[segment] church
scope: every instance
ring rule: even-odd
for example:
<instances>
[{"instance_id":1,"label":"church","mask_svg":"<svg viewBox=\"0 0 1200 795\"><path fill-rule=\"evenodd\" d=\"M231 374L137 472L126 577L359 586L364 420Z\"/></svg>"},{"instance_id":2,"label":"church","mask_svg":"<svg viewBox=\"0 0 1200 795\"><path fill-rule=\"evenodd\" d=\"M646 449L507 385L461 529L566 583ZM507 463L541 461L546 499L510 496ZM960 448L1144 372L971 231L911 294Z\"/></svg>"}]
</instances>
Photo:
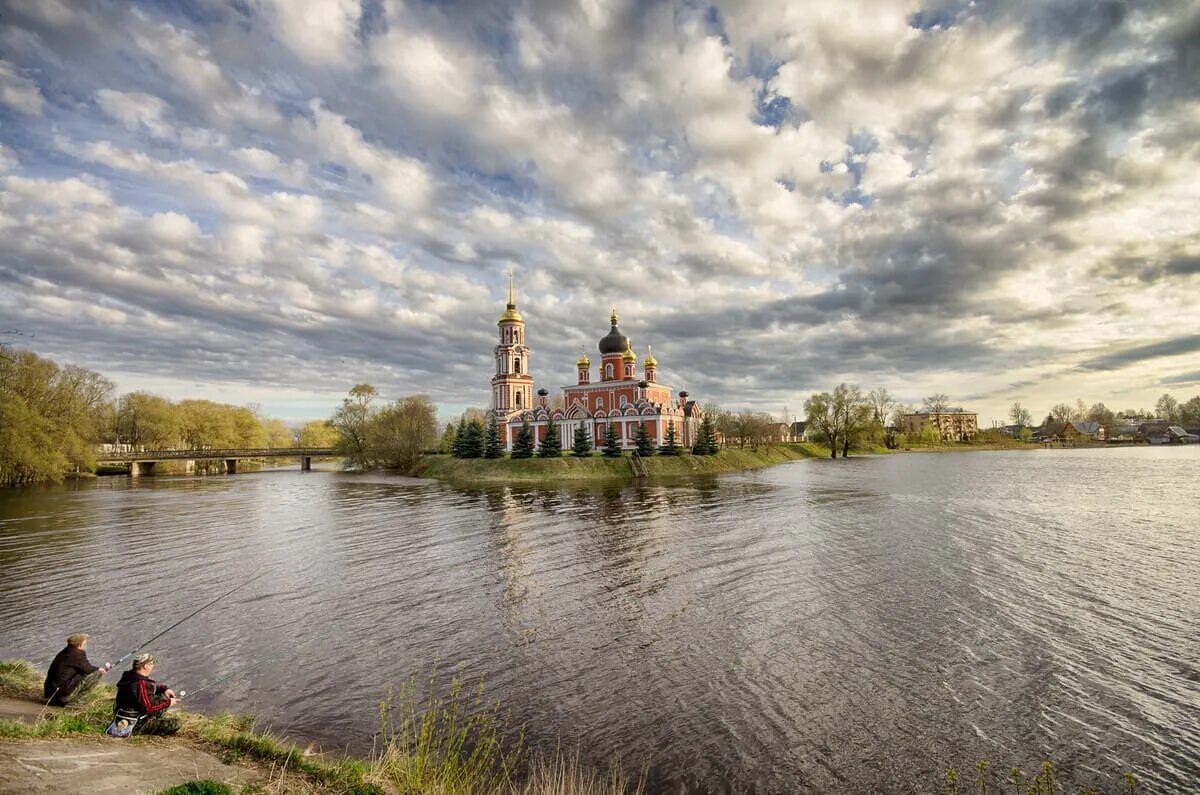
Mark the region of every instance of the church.
<instances>
[{"instance_id":1,"label":"church","mask_svg":"<svg viewBox=\"0 0 1200 795\"><path fill-rule=\"evenodd\" d=\"M674 425L677 442L686 449L694 445L700 431L701 408L683 391L673 400L671 387L658 383L658 363L649 349L638 375L638 360L629 338L621 333L615 308L610 317L611 328L598 342L600 357L596 381L592 379L591 361L584 352L576 362L577 383L562 387L561 405L550 405L547 388L534 389L524 318L517 309L510 274L508 302L498 322L498 343L494 348L495 373L492 379L491 409L498 422L506 450L511 451L523 424L529 422L539 446L551 423L557 424L562 450L572 449L576 428L585 427L595 448L603 448L609 425L614 425L622 449L634 450L638 424L645 426L652 444L660 447L667 438L667 428Z\"/></svg>"}]
</instances>

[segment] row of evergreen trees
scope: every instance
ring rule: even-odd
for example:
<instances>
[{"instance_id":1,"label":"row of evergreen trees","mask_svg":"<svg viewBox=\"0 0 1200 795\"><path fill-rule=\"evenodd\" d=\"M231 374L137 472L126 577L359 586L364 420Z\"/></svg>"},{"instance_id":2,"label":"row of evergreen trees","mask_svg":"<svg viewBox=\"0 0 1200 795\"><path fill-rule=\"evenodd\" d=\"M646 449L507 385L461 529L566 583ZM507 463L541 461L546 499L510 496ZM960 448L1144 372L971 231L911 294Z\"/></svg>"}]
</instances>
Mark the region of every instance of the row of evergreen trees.
<instances>
[{"instance_id":1,"label":"row of evergreen trees","mask_svg":"<svg viewBox=\"0 0 1200 795\"><path fill-rule=\"evenodd\" d=\"M484 423L479 420L467 421L463 418L456 429L451 446L452 456L459 458L501 458L504 452L498 424L494 420ZM545 458L560 457L562 453L558 423L548 423L545 437L537 444L532 427L526 420L514 441L511 457L515 459L528 459L536 455ZM644 423L640 423L635 438L636 452L641 456L665 455L678 456L683 452L673 424L668 426L666 437L661 447L654 447ZM702 423L699 437L691 451L693 455L712 455L718 452L714 422L706 417ZM581 424L575 429L571 451L574 457L586 457L592 455L593 447L589 430ZM601 453L606 457L620 457L623 453L615 423L608 423Z\"/></svg>"}]
</instances>

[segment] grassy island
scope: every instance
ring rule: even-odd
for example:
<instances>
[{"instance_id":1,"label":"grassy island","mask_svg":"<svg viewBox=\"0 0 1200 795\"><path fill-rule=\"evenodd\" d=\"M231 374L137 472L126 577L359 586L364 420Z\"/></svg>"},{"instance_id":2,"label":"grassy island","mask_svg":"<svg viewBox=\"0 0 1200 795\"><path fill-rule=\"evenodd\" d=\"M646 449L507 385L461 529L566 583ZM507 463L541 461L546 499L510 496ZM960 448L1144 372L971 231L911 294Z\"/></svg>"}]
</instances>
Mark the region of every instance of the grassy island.
<instances>
[{"instance_id":1,"label":"grassy island","mask_svg":"<svg viewBox=\"0 0 1200 795\"><path fill-rule=\"evenodd\" d=\"M632 480L635 475L630 455L610 458L597 454L579 458L568 454L561 457L517 459L506 457L496 459L456 458L449 455L425 456L415 472L420 477L440 479L458 483L497 483L551 481L609 481ZM714 455L699 456L686 453L676 456L655 455L640 459L645 467L647 477L653 479L683 477L700 474L718 474L763 468L800 459L826 456L827 452L812 444L778 444L761 446L756 449L724 448Z\"/></svg>"}]
</instances>

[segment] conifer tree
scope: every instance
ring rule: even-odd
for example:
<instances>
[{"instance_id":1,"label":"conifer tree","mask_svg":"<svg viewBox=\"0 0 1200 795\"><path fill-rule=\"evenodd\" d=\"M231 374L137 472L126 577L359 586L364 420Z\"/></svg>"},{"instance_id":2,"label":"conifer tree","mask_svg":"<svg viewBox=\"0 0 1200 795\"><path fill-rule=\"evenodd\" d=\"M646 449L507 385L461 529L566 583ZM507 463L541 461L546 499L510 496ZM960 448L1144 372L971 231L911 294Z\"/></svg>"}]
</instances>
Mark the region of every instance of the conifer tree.
<instances>
[{"instance_id":1,"label":"conifer tree","mask_svg":"<svg viewBox=\"0 0 1200 795\"><path fill-rule=\"evenodd\" d=\"M462 453L461 457L466 458L479 458L482 456L484 447L484 429L480 421L474 419L466 425L461 445Z\"/></svg>"},{"instance_id":2,"label":"conifer tree","mask_svg":"<svg viewBox=\"0 0 1200 795\"><path fill-rule=\"evenodd\" d=\"M635 438L636 449L639 455L644 457L655 455L656 449L652 443L644 423L639 422L638 429Z\"/></svg>"},{"instance_id":3,"label":"conifer tree","mask_svg":"<svg viewBox=\"0 0 1200 795\"><path fill-rule=\"evenodd\" d=\"M451 446L452 455L457 458L464 458L464 445L466 441L466 421L464 416L460 421L455 431L454 439Z\"/></svg>"},{"instance_id":4,"label":"conifer tree","mask_svg":"<svg viewBox=\"0 0 1200 795\"><path fill-rule=\"evenodd\" d=\"M668 456L679 456L682 451L677 439L674 423L669 421L666 436L663 444L659 451L661 455Z\"/></svg>"},{"instance_id":5,"label":"conifer tree","mask_svg":"<svg viewBox=\"0 0 1200 795\"><path fill-rule=\"evenodd\" d=\"M561 456L561 440L557 422L551 419L547 420L547 428L546 433L542 440L538 450L539 457L557 457Z\"/></svg>"},{"instance_id":6,"label":"conifer tree","mask_svg":"<svg viewBox=\"0 0 1200 795\"><path fill-rule=\"evenodd\" d=\"M581 423L575 430L572 450L575 457L589 457L593 447L591 439L591 434L585 424Z\"/></svg>"},{"instance_id":7,"label":"conifer tree","mask_svg":"<svg viewBox=\"0 0 1200 795\"><path fill-rule=\"evenodd\" d=\"M623 453L617 433L616 424L610 421L606 424L605 445L602 452L605 457L621 457Z\"/></svg>"},{"instance_id":8,"label":"conifer tree","mask_svg":"<svg viewBox=\"0 0 1200 795\"><path fill-rule=\"evenodd\" d=\"M718 448L716 440L715 427L712 419L706 416L702 421L699 438L693 448L693 455L714 455L718 453Z\"/></svg>"},{"instance_id":9,"label":"conifer tree","mask_svg":"<svg viewBox=\"0 0 1200 795\"><path fill-rule=\"evenodd\" d=\"M521 428L514 442L511 457L514 459L523 459L532 458L534 451L534 441L533 430L526 419L522 424Z\"/></svg>"},{"instance_id":10,"label":"conifer tree","mask_svg":"<svg viewBox=\"0 0 1200 795\"><path fill-rule=\"evenodd\" d=\"M503 457L504 447L501 442L500 431L494 415L487 424L484 443L483 457L489 459L494 459Z\"/></svg>"}]
</instances>

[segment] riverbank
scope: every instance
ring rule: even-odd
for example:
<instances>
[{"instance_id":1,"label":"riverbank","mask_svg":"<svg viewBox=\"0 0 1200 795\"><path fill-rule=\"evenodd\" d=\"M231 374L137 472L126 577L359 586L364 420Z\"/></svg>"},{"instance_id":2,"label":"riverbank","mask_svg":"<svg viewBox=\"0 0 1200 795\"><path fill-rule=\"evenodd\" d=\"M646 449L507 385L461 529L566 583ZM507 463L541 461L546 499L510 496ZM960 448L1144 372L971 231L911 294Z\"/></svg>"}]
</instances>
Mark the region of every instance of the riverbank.
<instances>
[{"instance_id":1,"label":"riverbank","mask_svg":"<svg viewBox=\"0 0 1200 795\"><path fill-rule=\"evenodd\" d=\"M507 716L482 700L482 686L467 689L457 679L450 683L448 696L416 692L416 677L381 703L379 744L370 760L329 755L256 728L254 717L225 714L211 717L173 707L183 722L179 734L169 737L140 736L119 740L106 736L116 687L104 684L69 708L46 707L40 700L43 673L25 661L0 661L0 792L43 793L76 792L106 793L143 792L164 795L211 795L297 793L308 795L386 795L390 793L465 795L484 792L499 795L641 795L642 781L627 777L617 765L607 771L584 768L576 755L560 752L548 755L528 754L522 744L504 745L500 735Z\"/></svg>"},{"instance_id":2,"label":"riverbank","mask_svg":"<svg viewBox=\"0 0 1200 795\"><path fill-rule=\"evenodd\" d=\"M460 459L445 455L426 456L414 472L418 477L438 479L458 483L494 483L560 481L628 481L635 477L631 455L608 459L598 454L580 458L567 454L559 458L497 459ZM697 456L686 453L676 456L657 455L640 459L649 478L661 479L752 470L803 459L829 455L818 446L805 443L768 445L753 449L726 448L712 456Z\"/></svg>"}]
</instances>

